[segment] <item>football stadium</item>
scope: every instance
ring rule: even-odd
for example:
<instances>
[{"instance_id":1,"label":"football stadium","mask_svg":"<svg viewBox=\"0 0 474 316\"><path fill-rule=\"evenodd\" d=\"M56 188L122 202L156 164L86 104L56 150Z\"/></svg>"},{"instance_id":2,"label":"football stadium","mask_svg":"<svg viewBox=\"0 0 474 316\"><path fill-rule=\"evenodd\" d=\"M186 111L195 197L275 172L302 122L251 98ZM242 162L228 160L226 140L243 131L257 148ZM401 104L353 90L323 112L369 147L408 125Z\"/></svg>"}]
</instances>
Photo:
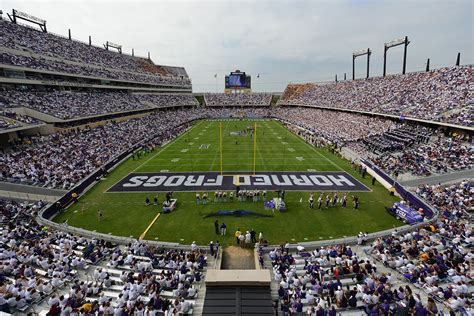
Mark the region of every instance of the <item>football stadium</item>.
<instances>
[{"instance_id":1,"label":"football stadium","mask_svg":"<svg viewBox=\"0 0 474 316\"><path fill-rule=\"evenodd\" d=\"M160 41L127 30L127 20L109 20L104 28L114 29L115 41L96 41L109 32L88 28L83 12L119 16L133 12L132 3L120 4L110 12L89 2L71 4L77 11L77 23L67 19L67 4L46 2L43 11L38 3L13 4L0 10L0 214L0 315L167 315L472 315L473 271L474 88L472 57L472 2L462 0L446 22L470 26L470 37L459 40L439 35L436 42L418 34L416 22L403 21L412 32L393 40L367 34L367 41L360 36L356 40L375 47L343 53L353 59L345 64L327 49L342 49L332 42L316 49L320 56L311 61L301 58L290 44L298 38L284 38L283 28L321 23L304 16L300 22L292 10L346 10L347 3L336 2L328 8L322 2L272 3L268 12L252 2L228 22L262 11L262 19L285 12L285 19L243 36L242 29L230 30L224 42L200 38L209 60L196 65L199 48L185 54L175 49L176 40L162 39L161 54L186 66L169 66L142 48ZM193 22L185 18L180 22L165 19L167 10L185 15L207 11L200 22L221 37L211 17L234 10L234 4L205 2L198 8L192 3L156 2L145 15L167 32L175 31L177 39ZM245 54L255 46L263 51L266 31L280 35L291 62L269 49L268 62ZM386 24L375 14L391 2L377 3L367 16L398 32L392 17ZM57 23L81 27L80 34L91 33L87 40L74 38L74 28L57 35ZM440 47L432 56L448 55L449 64L431 63L423 48L433 50L433 42ZM232 50L226 58L212 52L209 46ZM441 12L449 3L438 2L427 12ZM183 47L192 47L194 33L187 34ZM340 72L325 78L327 65ZM419 56L427 62L413 67L410 52L418 63ZM241 35L241 43L233 39L234 32ZM326 17L328 28L336 22Z\"/></svg>"}]
</instances>

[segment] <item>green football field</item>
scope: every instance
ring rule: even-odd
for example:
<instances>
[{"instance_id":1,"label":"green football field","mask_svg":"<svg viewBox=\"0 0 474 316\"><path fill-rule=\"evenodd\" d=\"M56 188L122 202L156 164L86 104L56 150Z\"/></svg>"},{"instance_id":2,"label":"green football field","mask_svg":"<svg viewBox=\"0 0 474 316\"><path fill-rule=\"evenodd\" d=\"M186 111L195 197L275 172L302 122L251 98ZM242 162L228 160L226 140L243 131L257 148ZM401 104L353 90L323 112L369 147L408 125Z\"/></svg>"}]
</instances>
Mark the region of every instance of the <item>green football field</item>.
<instances>
[{"instance_id":1,"label":"green football field","mask_svg":"<svg viewBox=\"0 0 474 316\"><path fill-rule=\"evenodd\" d=\"M326 149L314 148L276 121L265 120L225 121L198 121L186 132L170 143L135 160L129 158L80 198L78 202L55 217L56 222L68 221L69 225L114 235L139 237L145 231L161 209L166 193L134 192L105 192L111 187L132 172L176 172L221 171L228 175L235 171L248 173L268 171L345 171L369 188L371 192L355 192L348 194L360 197L360 211L352 210L352 198L349 199L348 208L337 206L322 210L310 209L308 203L310 192L287 191L285 197L287 212L265 210L262 202L227 202L215 203L211 201L206 205L197 205L194 192L175 192L173 197L178 199L177 209L169 214L161 214L145 235L145 239L176 242L189 244L194 241L199 244L206 244L213 240L218 240L224 245L235 243L234 235L235 229L262 231L271 245L288 241L292 243L352 236L362 231L374 232L403 224L385 211L385 206L390 206L398 199L377 183L372 187L370 175L364 179L351 167L350 163L331 153ZM274 217L204 217L219 210L238 210L239 208ZM214 223L216 219L227 224L227 236L217 236L214 232ZM146 196L152 200L158 194L159 206L145 206ZM102 220L98 221L97 212L100 208L103 214ZM256 138L250 132L256 123ZM275 197L276 193L268 191L267 198ZM315 200L322 192L314 192ZM211 200L215 192L208 192ZM324 195L334 193L323 192Z\"/></svg>"}]
</instances>

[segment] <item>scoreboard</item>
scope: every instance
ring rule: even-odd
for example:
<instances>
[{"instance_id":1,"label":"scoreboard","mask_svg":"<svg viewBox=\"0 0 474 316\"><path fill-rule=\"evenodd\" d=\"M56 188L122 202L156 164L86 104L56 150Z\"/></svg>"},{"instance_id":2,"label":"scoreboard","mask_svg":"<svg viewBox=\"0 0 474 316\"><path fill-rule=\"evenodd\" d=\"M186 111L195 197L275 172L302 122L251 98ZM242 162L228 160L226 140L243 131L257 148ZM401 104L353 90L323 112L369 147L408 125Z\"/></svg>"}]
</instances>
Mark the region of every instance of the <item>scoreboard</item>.
<instances>
[{"instance_id":1,"label":"scoreboard","mask_svg":"<svg viewBox=\"0 0 474 316\"><path fill-rule=\"evenodd\" d=\"M225 92L228 93L250 93L251 91L251 76L246 74L245 72L241 72L240 70L235 70L237 71L232 72L228 75L225 76Z\"/></svg>"}]
</instances>

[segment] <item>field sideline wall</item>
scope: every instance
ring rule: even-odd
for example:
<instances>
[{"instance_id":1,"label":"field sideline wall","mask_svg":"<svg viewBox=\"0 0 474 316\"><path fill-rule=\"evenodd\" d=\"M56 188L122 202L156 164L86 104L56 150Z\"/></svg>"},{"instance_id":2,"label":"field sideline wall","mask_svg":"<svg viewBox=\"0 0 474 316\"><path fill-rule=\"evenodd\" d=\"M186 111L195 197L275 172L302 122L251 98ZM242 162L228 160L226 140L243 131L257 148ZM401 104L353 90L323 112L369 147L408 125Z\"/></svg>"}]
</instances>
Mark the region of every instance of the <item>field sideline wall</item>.
<instances>
[{"instance_id":1,"label":"field sideline wall","mask_svg":"<svg viewBox=\"0 0 474 316\"><path fill-rule=\"evenodd\" d=\"M390 183L381 176L374 170L373 171L372 167L367 164L363 162L360 163L367 169L368 174L372 176L373 177L388 190L390 190L392 187L393 189L393 182L392 184Z\"/></svg>"}]
</instances>

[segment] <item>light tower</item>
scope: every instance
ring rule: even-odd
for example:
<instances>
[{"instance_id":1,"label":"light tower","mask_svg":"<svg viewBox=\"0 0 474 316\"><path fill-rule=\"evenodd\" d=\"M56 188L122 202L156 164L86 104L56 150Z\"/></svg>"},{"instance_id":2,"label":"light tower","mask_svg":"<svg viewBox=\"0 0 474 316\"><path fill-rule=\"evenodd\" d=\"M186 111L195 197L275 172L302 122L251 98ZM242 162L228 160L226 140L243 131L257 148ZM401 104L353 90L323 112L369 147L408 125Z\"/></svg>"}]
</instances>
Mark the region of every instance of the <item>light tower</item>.
<instances>
[{"instance_id":1,"label":"light tower","mask_svg":"<svg viewBox=\"0 0 474 316\"><path fill-rule=\"evenodd\" d=\"M369 47L366 49L353 52L353 59L352 63L353 63L352 75L352 79L355 80L355 59L360 56L367 55L367 71L366 78L369 78L370 57L370 56L372 52Z\"/></svg>"},{"instance_id":2,"label":"light tower","mask_svg":"<svg viewBox=\"0 0 474 316\"><path fill-rule=\"evenodd\" d=\"M410 42L407 36L403 37L405 38L401 38L388 42L389 43L384 43L384 55L383 72L383 76L387 75L386 74L386 66L387 52L390 48L395 47L400 45L404 45L404 54L403 63L402 74L406 74L406 67L407 51L407 47Z\"/></svg>"}]
</instances>

